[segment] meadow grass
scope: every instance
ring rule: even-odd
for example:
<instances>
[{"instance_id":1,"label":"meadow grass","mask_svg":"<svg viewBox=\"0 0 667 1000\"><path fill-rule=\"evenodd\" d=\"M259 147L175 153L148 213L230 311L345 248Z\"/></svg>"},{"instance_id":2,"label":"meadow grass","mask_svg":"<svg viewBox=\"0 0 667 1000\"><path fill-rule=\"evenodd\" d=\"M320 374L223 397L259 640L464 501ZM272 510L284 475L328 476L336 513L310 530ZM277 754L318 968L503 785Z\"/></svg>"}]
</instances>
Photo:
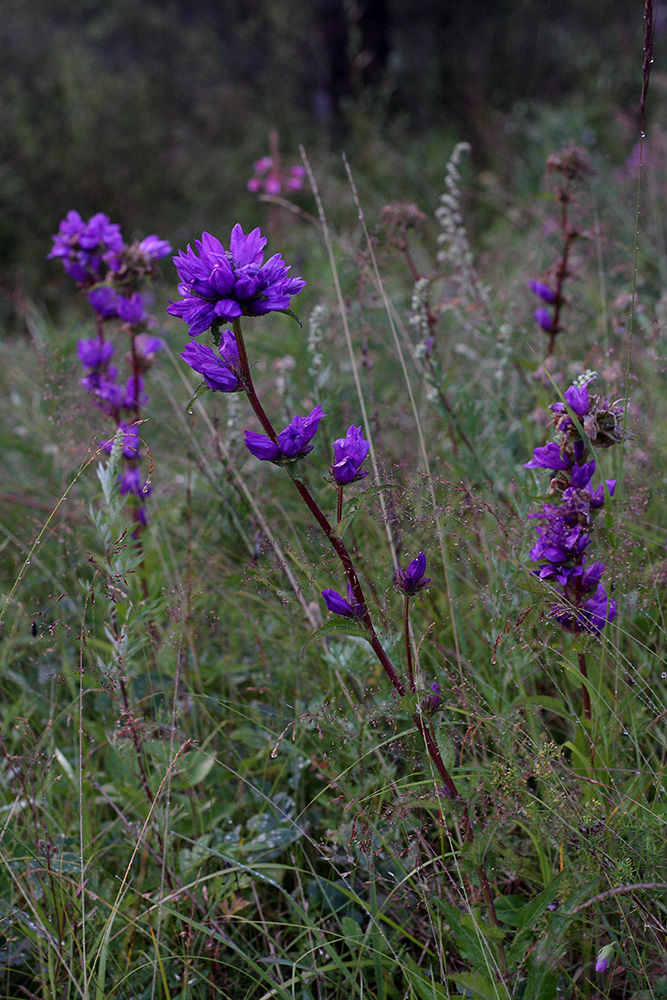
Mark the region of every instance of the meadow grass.
<instances>
[{"instance_id":1,"label":"meadow grass","mask_svg":"<svg viewBox=\"0 0 667 1000\"><path fill-rule=\"evenodd\" d=\"M646 225L633 275L636 176L616 176L604 163L578 186L570 211L582 233L572 252L562 325L550 357L526 282L540 276L559 254L558 207L545 185L542 197L513 194L488 177L482 195L494 224L470 233L459 173L469 169L462 149L448 168L441 213L406 189L406 202L383 206L352 166L333 200L313 169L313 215L283 211L277 250L310 283L294 303L304 328L278 314L244 322L255 385L276 427L320 403L327 415L298 474L335 522L336 490L326 478L333 440L358 423L371 443L370 476L347 491L342 535L361 578L381 643L402 677L406 669L401 596L394 591L395 567L426 551L431 586L411 602L411 648L420 694L398 698L359 628L328 616L320 591L346 586L338 560L282 469L252 459L243 445L243 428L257 429L243 395L206 394L186 410L195 382L178 356L188 337L183 323L158 312L170 346L151 373L151 400L141 432L152 463L149 525L138 543L116 482L121 455L98 450L113 431L80 389L75 342L90 335L91 317L78 303L57 327L32 306L24 339L1 343L3 489L0 528L4 567L0 796L0 997L230 999L467 998L667 997L664 774L666 742L664 436L664 249L657 221L667 188L655 162L645 182ZM550 477L522 466L547 438L548 408L585 369L596 369L598 392L628 398L626 442L597 456L603 476L619 483L597 526L595 546L620 613L599 637L569 635L551 617L555 589L531 574L532 519ZM443 702L432 717L439 753L461 796L447 799L420 729L418 700L437 680ZM579 652L586 651L589 677L582 683Z\"/></svg>"}]
</instances>

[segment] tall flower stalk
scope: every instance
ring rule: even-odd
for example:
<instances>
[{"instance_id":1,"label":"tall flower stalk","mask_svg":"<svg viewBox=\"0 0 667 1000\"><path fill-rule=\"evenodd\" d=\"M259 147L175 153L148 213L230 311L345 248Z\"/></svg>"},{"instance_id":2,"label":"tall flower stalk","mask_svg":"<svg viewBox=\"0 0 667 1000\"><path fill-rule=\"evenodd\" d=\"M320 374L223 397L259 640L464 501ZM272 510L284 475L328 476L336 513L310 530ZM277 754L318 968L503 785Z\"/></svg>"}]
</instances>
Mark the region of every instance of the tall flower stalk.
<instances>
[{"instance_id":1,"label":"tall flower stalk","mask_svg":"<svg viewBox=\"0 0 667 1000\"><path fill-rule=\"evenodd\" d=\"M171 245L154 235L132 244L125 243L119 226L101 212L85 222L77 211L71 210L61 222L49 257L61 260L64 270L86 297L93 312L96 335L77 344L78 356L83 369L82 386L90 395L96 407L104 413L115 428L124 430L123 469L119 476L121 494L128 497L138 530L148 520L144 501L150 492L149 478L142 474L139 427L148 398L144 386L144 378L165 345L163 340L152 332L156 325L155 319L147 310L144 290L147 282L158 277L157 261L171 252ZM109 326L128 336L129 347L123 359L129 373L125 378L115 361L116 346L108 336ZM102 447L110 453L112 442L107 441Z\"/></svg>"},{"instance_id":2,"label":"tall flower stalk","mask_svg":"<svg viewBox=\"0 0 667 1000\"><path fill-rule=\"evenodd\" d=\"M298 474L297 463L313 450L312 440L324 415L319 405L305 417L297 416L279 433L268 416L255 389L241 324L242 316L260 316L273 311L290 312L290 299L305 286L305 280L288 276L289 268L278 254L264 262L265 239L257 229L246 235L238 224L234 227L228 249L207 233L174 259L181 282L179 289L182 299L169 305L169 312L187 321L192 339L210 329L217 350L199 345L201 352L188 345L182 353L183 360L206 379L195 391L243 391L264 433L245 431L246 447L258 460L269 461L285 469L293 485L341 563L347 586L347 600L331 589L324 591L325 602L333 612L355 618L397 694L402 698L414 689L414 675L410 668L407 682L402 678L379 640L354 562L342 538ZM334 445L334 462L329 471L339 488L338 517L340 521L343 487L367 475L361 467L369 451L359 429L353 426ZM461 800L460 793L442 757L431 721L418 707L413 719L449 799ZM222 366L234 373L234 383L214 385L210 365L217 370ZM466 842L473 841L472 826L464 807L463 829ZM419 582L409 567L403 582L405 593ZM230 332L221 330L223 322L231 320L235 351L230 350Z\"/></svg>"},{"instance_id":3,"label":"tall flower stalk","mask_svg":"<svg viewBox=\"0 0 667 1000\"><path fill-rule=\"evenodd\" d=\"M586 153L576 147L572 147L550 155L547 161L547 175L556 174L558 178L553 190L554 196L559 207L559 224L561 243L559 255L541 280L528 281L528 286L541 302L534 312L534 318L537 324L549 338L547 351L548 355L553 354L558 333L563 332L562 313L567 301L565 294L565 283L572 275L570 268L570 257L573 245L583 234L572 222L570 212L574 184L594 174Z\"/></svg>"}]
</instances>

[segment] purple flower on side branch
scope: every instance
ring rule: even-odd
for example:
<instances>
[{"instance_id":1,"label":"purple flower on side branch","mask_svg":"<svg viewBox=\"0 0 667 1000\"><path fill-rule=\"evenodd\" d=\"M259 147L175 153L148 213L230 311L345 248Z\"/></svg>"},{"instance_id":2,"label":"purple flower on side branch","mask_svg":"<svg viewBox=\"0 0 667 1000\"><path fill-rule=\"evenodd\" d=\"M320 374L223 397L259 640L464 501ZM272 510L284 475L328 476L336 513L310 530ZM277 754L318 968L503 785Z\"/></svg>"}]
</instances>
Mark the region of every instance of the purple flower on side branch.
<instances>
[{"instance_id":1,"label":"purple flower on side branch","mask_svg":"<svg viewBox=\"0 0 667 1000\"><path fill-rule=\"evenodd\" d=\"M425 578L424 575L426 567L426 555L421 551L418 556L410 562L406 570L399 567L396 574L396 588L408 597L415 595L427 587L430 582L430 578Z\"/></svg>"},{"instance_id":2,"label":"purple flower on side branch","mask_svg":"<svg viewBox=\"0 0 667 1000\"><path fill-rule=\"evenodd\" d=\"M174 260L181 282L177 289L184 298L169 305L168 312L183 319L188 324L190 336L196 337L220 322L230 321L243 316L257 316L289 309L291 297L301 291L306 283L303 279L288 276L289 267L278 253L264 263L264 248L267 242L258 228L246 235L237 223L231 233L229 249L225 248L219 240L208 233L203 233L202 239L195 241L195 250L188 246L186 252L180 251Z\"/></svg>"},{"instance_id":3,"label":"purple flower on side branch","mask_svg":"<svg viewBox=\"0 0 667 1000\"><path fill-rule=\"evenodd\" d=\"M117 318L118 314L117 310L119 295L114 289L108 286L103 286L90 291L88 295L88 299L91 306L102 319L108 319Z\"/></svg>"},{"instance_id":4,"label":"purple flower on side branch","mask_svg":"<svg viewBox=\"0 0 667 1000\"><path fill-rule=\"evenodd\" d=\"M528 282L528 286L538 298L547 303L552 303L555 301L556 295L555 291L546 283L533 280Z\"/></svg>"},{"instance_id":5,"label":"purple flower on side branch","mask_svg":"<svg viewBox=\"0 0 667 1000\"><path fill-rule=\"evenodd\" d=\"M228 330L222 332L220 346L216 349L191 341L184 349L181 356L191 368L201 374L209 388L214 391L231 392L241 391L243 387L239 377L240 371L240 363L238 350L234 334Z\"/></svg>"},{"instance_id":6,"label":"purple flower on side branch","mask_svg":"<svg viewBox=\"0 0 667 1000\"><path fill-rule=\"evenodd\" d=\"M317 405L307 417L295 416L289 424L277 435L277 444L265 435L245 430L245 446L258 459L279 464L293 461L302 457L314 449L309 443L317 431L321 418L327 415L322 412L321 406Z\"/></svg>"},{"instance_id":7,"label":"purple flower on side branch","mask_svg":"<svg viewBox=\"0 0 667 1000\"><path fill-rule=\"evenodd\" d=\"M333 446L335 463L328 469L334 480L340 487L362 479L367 476L370 472L360 469L369 452L370 444L363 437L360 427L352 425L348 429L345 437L334 441Z\"/></svg>"},{"instance_id":8,"label":"purple flower on side branch","mask_svg":"<svg viewBox=\"0 0 667 1000\"><path fill-rule=\"evenodd\" d=\"M356 602L352 587L348 583L347 588L348 599L343 598L339 593L330 588L322 591L322 595L326 604L328 609L339 616L347 618L362 618L365 614L365 606Z\"/></svg>"},{"instance_id":9,"label":"purple flower on side branch","mask_svg":"<svg viewBox=\"0 0 667 1000\"><path fill-rule=\"evenodd\" d=\"M551 313L547 307L543 306L544 307L538 307L534 312L534 317L539 326L546 332L550 332L554 331L554 321Z\"/></svg>"},{"instance_id":10,"label":"purple flower on side branch","mask_svg":"<svg viewBox=\"0 0 667 1000\"><path fill-rule=\"evenodd\" d=\"M551 442L546 445L534 449L533 457L528 463L524 463L524 468L542 468L556 470L567 470L572 464L572 459L563 453L561 448L556 442Z\"/></svg>"}]
</instances>

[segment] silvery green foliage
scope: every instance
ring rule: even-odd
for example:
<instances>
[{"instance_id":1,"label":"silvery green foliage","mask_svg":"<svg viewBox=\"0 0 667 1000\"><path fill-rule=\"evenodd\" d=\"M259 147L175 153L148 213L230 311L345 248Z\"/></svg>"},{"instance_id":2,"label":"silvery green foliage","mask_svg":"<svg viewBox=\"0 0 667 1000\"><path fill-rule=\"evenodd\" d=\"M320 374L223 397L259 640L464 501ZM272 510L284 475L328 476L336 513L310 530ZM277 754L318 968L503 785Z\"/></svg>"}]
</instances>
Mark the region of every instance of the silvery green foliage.
<instances>
[{"instance_id":1,"label":"silvery green foliage","mask_svg":"<svg viewBox=\"0 0 667 1000\"><path fill-rule=\"evenodd\" d=\"M461 210L461 199L459 163L463 152L470 152L470 145L465 142L457 144L448 162L445 180L446 191L440 196L440 206L435 212L441 231L438 237L439 250L437 257L438 263L449 267L447 276L454 285L459 304L457 311L465 321L468 307L483 305L487 311L490 301L489 288L481 282L475 266L473 256Z\"/></svg>"}]
</instances>

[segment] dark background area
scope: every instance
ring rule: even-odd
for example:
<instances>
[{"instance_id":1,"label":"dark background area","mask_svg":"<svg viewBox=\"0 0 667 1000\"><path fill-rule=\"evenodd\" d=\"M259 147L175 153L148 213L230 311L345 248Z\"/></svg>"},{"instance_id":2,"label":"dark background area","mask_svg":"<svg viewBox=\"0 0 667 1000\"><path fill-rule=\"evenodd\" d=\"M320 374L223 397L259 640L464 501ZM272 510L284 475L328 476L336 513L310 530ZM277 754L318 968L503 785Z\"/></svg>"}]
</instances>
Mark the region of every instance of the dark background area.
<instances>
[{"instance_id":1,"label":"dark background area","mask_svg":"<svg viewBox=\"0 0 667 1000\"><path fill-rule=\"evenodd\" d=\"M287 0L77 0L0 0L0 320L6 328L35 296L54 309L69 283L45 257L61 217L73 206L85 217L102 210L121 224L126 238L156 232L180 246L205 229L227 228L242 215L246 222L260 221L256 200L245 191L253 160L268 153L268 132L276 128L285 157L296 161L300 142L323 168L340 171L340 151L359 162L380 196L396 197L382 153L389 145L413 161L413 172L438 181L455 140L468 139L479 169L498 170L507 185L518 181L507 173L512 144L522 144L527 119L539 122L539 107L579 107L577 122L586 122L589 145L621 163L629 151L617 148L619 120L628 134L638 136L637 108L641 81L643 0ZM664 5L656 5L658 35L664 20Z\"/></svg>"}]
</instances>

